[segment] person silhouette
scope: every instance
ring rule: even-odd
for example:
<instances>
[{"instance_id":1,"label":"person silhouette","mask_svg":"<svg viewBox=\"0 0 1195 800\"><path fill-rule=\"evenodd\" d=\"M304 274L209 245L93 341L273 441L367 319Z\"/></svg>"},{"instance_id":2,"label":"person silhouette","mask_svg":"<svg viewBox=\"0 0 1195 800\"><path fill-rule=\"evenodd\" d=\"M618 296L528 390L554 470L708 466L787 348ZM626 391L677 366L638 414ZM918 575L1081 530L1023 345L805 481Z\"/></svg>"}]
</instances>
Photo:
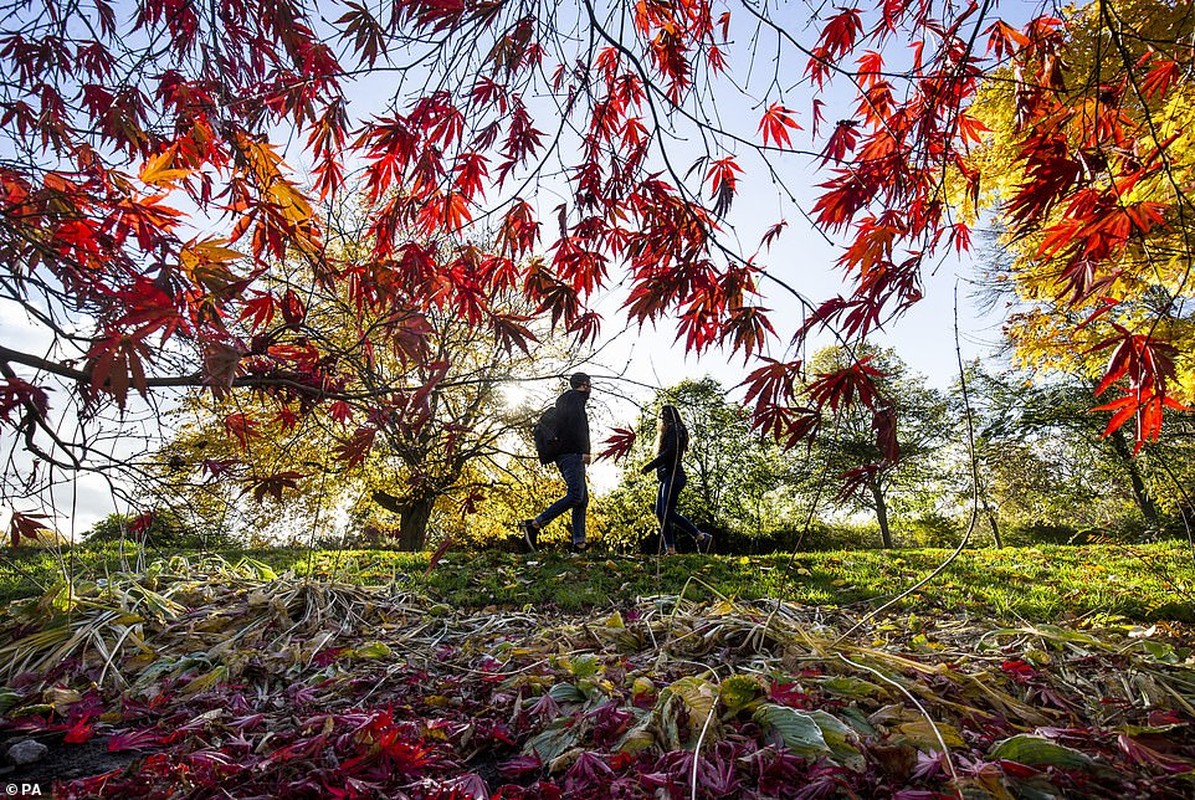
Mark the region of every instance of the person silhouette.
<instances>
[{"instance_id":1,"label":"person silhouette","mask_svg":"<svg viewBox=\"0 0 1195 800\"><path fill-rule=\"evenodd\" d=\"M677 511L678 497L688 481L681 460L689 445L689 434L675 406L666 404L660 407L657 425L657 434L655 444L655 457L642 468L644 475L655 470L659 484L654 512L661 525L661 537L665 554L674 554L676 550L673 528L678 528L693 537L699 551L707 551L712 544L713 538L711 534L701 531L689 520Z\"/></svg>"},{"instance_id":2,"label":"person silhouette","mask_svg":"<svg viewBox=\"0 0 1195 800\"><path fill-rule=\"evenodd\" d=\"M566 485L566 493L537 516L518 523L526 545L534 552L538 546L538 534L545 526L566 512L571 510L570 550L583 553L587 548L586 533L586 513L589 498L586 483L586 467L592 460L588 418L585 407L591 393L591 379L586 373L578 372L570 376L570 389L559 396L555 404L558 412L558 455L554 461Z\"/></svg>"}]
</instances>

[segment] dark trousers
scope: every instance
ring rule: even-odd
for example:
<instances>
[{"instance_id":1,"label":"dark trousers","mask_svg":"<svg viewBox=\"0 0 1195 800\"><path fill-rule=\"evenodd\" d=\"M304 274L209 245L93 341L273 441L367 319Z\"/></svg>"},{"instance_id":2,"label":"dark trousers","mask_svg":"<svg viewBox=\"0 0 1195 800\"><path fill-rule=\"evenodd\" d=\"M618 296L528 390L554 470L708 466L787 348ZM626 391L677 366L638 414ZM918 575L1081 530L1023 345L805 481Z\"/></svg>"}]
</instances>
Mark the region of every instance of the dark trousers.
<instances>
[{"instance_id":1,"label":"dark trousers","mask_svg":"<svg viewBox=\"0 0 1195 800\"><path fill-rule=\"evenodd\" d=\"M673 527L678 527L696 539L700 532L692 522L677 512L677 504L679 495L687 483L687 477L682 469L663 472L659 475L660 481L654 512L661 525L661 533L666 547L675 547Z\"/></svg>"},{"instance_id":2,"label":"dark trousers","mask_svg":"<svg viewBox=\"0 0 1195 800\"><path fill-rule=\"evenodd\" d=\"M535 520L536 527L541 529L566 511L572 510L572 543L577 544L584 542L586 538L586 515L588 500L588 494L585 477L585 464L582 454L565 454L558 457L555 462L566 484L566 494L543 511Z\"/></svg>"}]
</instances>

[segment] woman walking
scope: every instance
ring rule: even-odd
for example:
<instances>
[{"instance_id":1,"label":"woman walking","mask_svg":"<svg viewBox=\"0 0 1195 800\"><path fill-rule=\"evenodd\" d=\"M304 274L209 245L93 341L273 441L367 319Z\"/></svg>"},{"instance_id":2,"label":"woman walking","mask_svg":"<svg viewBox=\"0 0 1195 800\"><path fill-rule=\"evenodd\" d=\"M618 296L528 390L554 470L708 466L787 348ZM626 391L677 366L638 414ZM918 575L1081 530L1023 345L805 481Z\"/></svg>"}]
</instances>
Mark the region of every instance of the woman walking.
<instances>
[{"instance_id":1,"label":"woman walking","mask_svg":"<svg viewBox=\"0 0 1195 800\"><path fill-rule=\"evenodd\" d=\"M661 524L661 534L665 554L676 554L674 526L686 532L695 539L699 551L708 550L712 542L712 535L701 531L689 520L676 511L679 494L688 481L680 460L689 446L689 434L674 405L667 404L662 406L659 413L655 446L656 457L642 468L644 474L656 469L659 486L654 512Z\"/></svg>"}]
</instances>

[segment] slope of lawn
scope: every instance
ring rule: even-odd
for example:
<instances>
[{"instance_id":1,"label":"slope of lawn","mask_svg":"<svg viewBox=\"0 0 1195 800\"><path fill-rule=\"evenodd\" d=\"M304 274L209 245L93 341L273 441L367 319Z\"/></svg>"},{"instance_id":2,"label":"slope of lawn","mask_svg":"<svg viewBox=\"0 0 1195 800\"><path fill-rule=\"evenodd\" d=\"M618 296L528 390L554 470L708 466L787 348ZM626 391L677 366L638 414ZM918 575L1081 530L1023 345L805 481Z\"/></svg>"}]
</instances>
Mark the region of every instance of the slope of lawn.
<instances>
[{"instance_id":1,"label":"slope of lawn","mask_svg":"<svg viewBox=\"0 0 1195 800\"><path fill-rule=\"evenodd\" d=\"M685 555L666 558L590 555L578 557L550 551L527 555L488 551L473 553L449 552L429 570L429 555L380 550L315 551L289 548L223 551L216 557L234 563L244 558L277 574L286 572L359 585L389 585L459 609L538 607L573 611L609 607L635 597L684 594L688 598L779 599L798 604L863 609L878 606L924 578L951 555L947 550L843 551L760 556ZM1195 555L1189 545L1172 542L1163 544L1070 546L966 550L930 583L897 603L896 610L968 612L1000 621L1030 620L1045 621L1110 614L1138 622L1195 620ZM11 551L0 560L0 601L42 593L68 573L75 581L93 581L124 571L171 569L171 558L185 558L175 568L204 562L204 554L132 550L108 545L76 548L60 554L30 549Z\"/></svg>"}]
</instances>

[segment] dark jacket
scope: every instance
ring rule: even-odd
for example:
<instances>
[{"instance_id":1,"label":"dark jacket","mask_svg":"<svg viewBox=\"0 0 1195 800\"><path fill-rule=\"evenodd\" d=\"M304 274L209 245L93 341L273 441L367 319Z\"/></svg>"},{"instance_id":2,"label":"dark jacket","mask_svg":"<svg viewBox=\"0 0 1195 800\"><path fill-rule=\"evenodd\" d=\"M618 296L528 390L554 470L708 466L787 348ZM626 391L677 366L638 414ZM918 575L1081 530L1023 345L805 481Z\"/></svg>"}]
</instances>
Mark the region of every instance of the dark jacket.
<instances>
[{"instance_id":1,"label":"dark jacket","mask_svg":"<svg viewBox=\"0 0 1195 800\"><path fill-rule=\"evenodd\" d=\"M559 454L591 454L589 426L585 406L589 393L571 389L559 396L555 404L559 414L558 430Z\"/></svg>"},{"instance_id":2,"label":"dark jacket","mask_svg":"<svg viewBox=\"0 0 1195 800\"><path fill-rule=\"evenodd\" d=\"M661 442L659 454L654 459L644 466L642 471L647 474L652 468L656 469L658 478L664 480L674 473L683 473L681 462L682 451L678 439L677 430L673 425L665 428Z\"/></svg>"}]
</instances>

